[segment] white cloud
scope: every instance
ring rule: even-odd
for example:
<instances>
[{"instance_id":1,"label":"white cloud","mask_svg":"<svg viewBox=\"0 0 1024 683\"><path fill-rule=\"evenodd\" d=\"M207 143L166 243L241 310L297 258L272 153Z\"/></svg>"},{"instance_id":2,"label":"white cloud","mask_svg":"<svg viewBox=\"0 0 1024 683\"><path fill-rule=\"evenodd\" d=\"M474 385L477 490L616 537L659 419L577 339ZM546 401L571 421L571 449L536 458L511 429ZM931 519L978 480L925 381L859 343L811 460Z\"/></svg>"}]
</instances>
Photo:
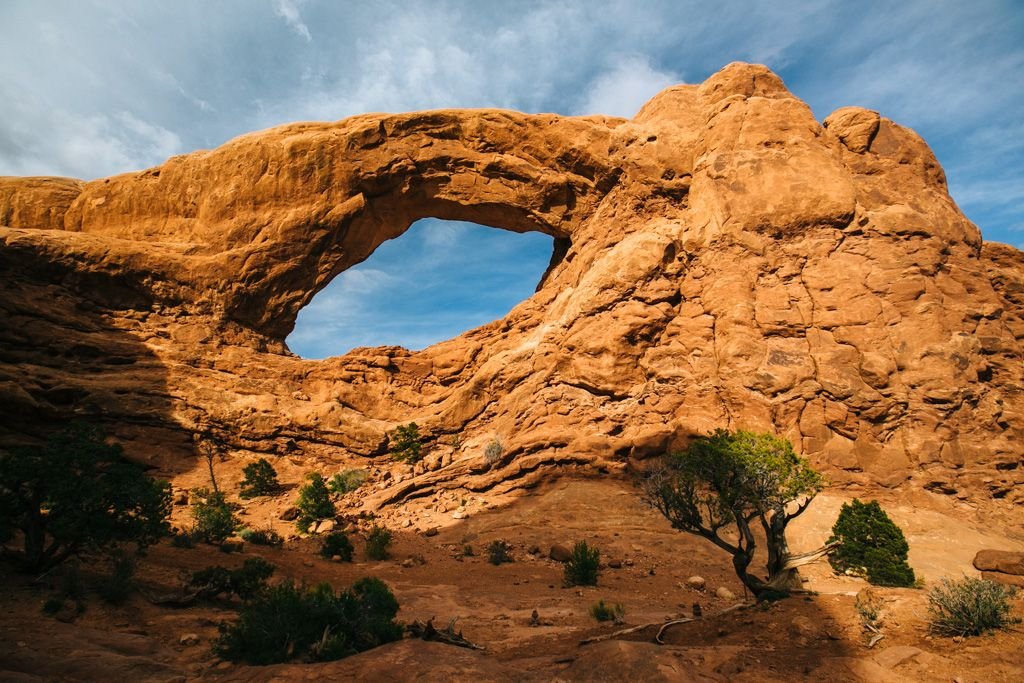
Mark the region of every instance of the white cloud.
<instances>
[{"instance_id":1,"label":"white cloud","mask_svg":"<svg viewBox=\"0 0 1024 683\"><path fill-rule=\"evenodd\" d=\"M666 87L682 82L681 78L672 72L659 70L652 67L648 58L640 55L631 55L616 58L609 69L601 73L587 86L585 98L576 110L577 114L602 114L632 118L645 103Z\"/></svg>"},{"instance_id":2,"label":"white cloud","mask_svg":"<svg viewBox=\"0 0 1024 683\"><path fill-rule=\"evenodd\" d=\"M274 8L276 15L284 19L290 28L296 33L301 36L308 42L312 42L312 37L308 27L303 21L296 3L292 0L276 0Z\"/></svg>"}]
</instances>

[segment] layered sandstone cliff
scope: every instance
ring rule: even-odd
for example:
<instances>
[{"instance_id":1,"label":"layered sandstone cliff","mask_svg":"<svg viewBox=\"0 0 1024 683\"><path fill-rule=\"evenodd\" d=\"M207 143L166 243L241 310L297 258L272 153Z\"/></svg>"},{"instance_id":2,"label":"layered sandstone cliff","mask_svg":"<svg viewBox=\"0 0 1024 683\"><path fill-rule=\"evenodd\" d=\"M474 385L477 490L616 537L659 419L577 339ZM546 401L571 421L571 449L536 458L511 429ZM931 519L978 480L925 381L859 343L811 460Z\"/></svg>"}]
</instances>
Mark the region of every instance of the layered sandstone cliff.
<instances>
[{"instance_id":1,"label":"layered sandstone cliff","mask_svg":"<svg viewBox=\"0 0 1024 683\"><path fill-rule=\"evenodd\" d=\"M835 481L916 486L1020 505L1022 480L1024 256L1013 248L986 243L949 197L942 168L917 134L865 109L843 108L820 123L764 66L731 64L702 84L671 87L651 100L633 120L468 110L360 116L333 123L292 124L240 137L216 149L175 157L155 168L89 182L56 178L0 178L0 260L5 282L0 299L0 444L36 439L55 418L86 414L106 420L134 454L172 472L191 467L190 433L214 433L240 458L271 452L309 463L386 462L386 431L413 420L427 431L434 449L409 479L380 485L374 504L445 487L506 490L570 465L606 471L673 447L715 427L769 429L787 436ZM300 308L333 278L423 217L467 220L513 231L540 231L555 237L555 254L537 292L504 318L418 353L395 347L361 350L323 361L300 360L283 344ZM498 464L483 463L483 445L497 435L506 446Z\"/></svg>"}]
</instances>

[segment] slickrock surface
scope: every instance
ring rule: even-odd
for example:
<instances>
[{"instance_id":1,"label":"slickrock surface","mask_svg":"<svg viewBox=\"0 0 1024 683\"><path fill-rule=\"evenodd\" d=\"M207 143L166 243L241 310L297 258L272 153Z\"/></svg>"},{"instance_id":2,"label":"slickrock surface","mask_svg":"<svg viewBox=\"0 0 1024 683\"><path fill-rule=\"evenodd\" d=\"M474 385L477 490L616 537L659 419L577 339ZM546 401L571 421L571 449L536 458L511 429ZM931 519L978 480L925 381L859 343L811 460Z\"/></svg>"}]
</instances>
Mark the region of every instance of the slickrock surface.
<instances>
[{"instance_id":1,"label":"slickrock surface","mask_svg":"<svg viewBox=\"0 0 1024 683\"><path fill-rule=\"evenodd\" d=\"M949 197L942 168L921 137L872 111L844 107L818 124L809 108L762 65L731 64L702 84L671 87L652 99L633 120L477 110L362 115L334 123L297 123L243 136L216 149L174 157L156 168L88 182L56 178L0 178L0 445L37 439L58 417L101 416L134 455L174 474L195 468L190 435L198 430L218 436L235 459L273 452L297 468L361 463L374 471L368 507L451 487L501 494L570 466L594 472L615 470L717 427L769 429L787 436L837 483L923 488L1019 512L1024 496L1022 459L1024 255L1007 246L986 243ZM323 362L299 359L283 344L300 308L335 276L423 217L467 220L515 231L540 231L555 237L555 253L536 293L505 318L419 352L394 347L362 349ZM391 477L385 432L411 420L428 433L431 451L414 471ZM506 447L498 463L485 465L483 448L496 435Z\"/></svg>"}]
</instances>

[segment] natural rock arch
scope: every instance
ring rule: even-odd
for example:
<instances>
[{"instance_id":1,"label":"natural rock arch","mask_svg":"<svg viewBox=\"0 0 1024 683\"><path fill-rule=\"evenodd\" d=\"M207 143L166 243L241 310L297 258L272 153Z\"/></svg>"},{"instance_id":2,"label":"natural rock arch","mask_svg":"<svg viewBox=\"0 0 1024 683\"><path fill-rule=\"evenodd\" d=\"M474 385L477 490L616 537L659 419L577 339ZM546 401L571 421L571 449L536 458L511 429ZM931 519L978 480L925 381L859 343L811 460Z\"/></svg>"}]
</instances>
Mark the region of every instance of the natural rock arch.
<instances>
[{"instance_id":1,"label":"natural rock arch","mask_svg":"<svg viewBox=\"0 0 1024 683\"><path fill-rule=\"evenodd\" d=\"M868 110L849 108L834 112L823 124L765 67L733 63L702 84L671 87L651 100L633 120L474 110L359 116L336 123L294 124L240 137L217 149L173 158L156 168L86 183L64 179L0 180L0 256L12 274L94 307L92 315L143 345L162 365L166 414L147 412L133 386L99 386L69 368L60 380L79 387L90 399L69 409L149 426L210 430L239 452L278 452L338 462L382 454L386 429L414 419L439 445L412 479L384 489L370 504L445 487L506 489L525 484L559 464L616 469L718 426L770 429L788 436L837 481L987 491L998 505L1019 501L1021 411L1024 264L1016 249L982 244L979 232L952 203L936 159L918 135ZM494 323L415 354L398 348L364 349L320 363L287 356L282 343L298 311L325 282L422 217L430 216L554 235L564 251L534 296ZM7 354L0 379L7 405L47 404L53 379L42 366ZM481 466L482 445L497 432L508 446L495 468ZM22 438L26 426L6 423L7 440ZM460 447L440 444L455 433L463 436ZM139 400L107 400L119 390ZM168 445L165 462L182 457Z\"/></svg>"}]
</instances>

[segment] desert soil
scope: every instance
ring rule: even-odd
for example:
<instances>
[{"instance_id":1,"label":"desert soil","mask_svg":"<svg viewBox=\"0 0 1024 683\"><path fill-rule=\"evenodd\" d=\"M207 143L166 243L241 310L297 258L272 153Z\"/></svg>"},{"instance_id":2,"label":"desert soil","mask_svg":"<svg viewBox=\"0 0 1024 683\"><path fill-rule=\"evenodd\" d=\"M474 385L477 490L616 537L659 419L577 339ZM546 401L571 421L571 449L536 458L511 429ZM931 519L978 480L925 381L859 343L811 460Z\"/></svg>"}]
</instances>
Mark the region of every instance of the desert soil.
<instances>
[{"instance_id":1,"label":"desert soil","mask_svg":"<svg viewBox=\"0 0 1024 683\"><path fill-rule=\"evenodd\" d=\"M136 593L124 606L108 606L92 594L82 615L47 617L39 609L53 589L3 568L5 588L0 611L0 679L12 681L66 680L147 681L271 681L329 679L383 680L568 681L1013 681L1024 680L1024 629L959 641L927 635L925 589L872 589L884 603L880 627L885 637L869 649L854 597L867 585L858 579L834 576L826 562L804 570L808 592L773 604L722 611L746 601L726 555L702 540L675 531L654 511L645 505L628 480L611 477L603 479L562 479L531 490L510 502L474 508L466 519L455 520L447 513L434 536L399 527L388 561L368 561L357 532L355 562L341 564L320 558L316 537L292 538L281 549L247 545L242 553L228 555L206 545L184 550L164 544L151 549L139 564L138 581L152 591L170 591L193 571L213 564L236 566L257 555L277 565L274 580L289 578L308 583L327 581L339 588L369 574L391 585L402 606L399 618L405 621L433 619L441 628L454 618L466 638L486 649L481 652L407 639L338 662L251 667L219 661L210 651L220 621L233 618L235 604L215 601L180 609L153 605ZM1024 549L1024 541L1011 530L973 520L969 509L930 493L917 500L884 500L883 504L907 533L912 564L928 585L943 576L974 574L969 561L980 547ZM563 588L561 564L546 557L552 544L570 545L583 539L601 549L604 566L597 587ZM826 492L796 524L791 539L794 551L809 550L823 541L840 505L852 492ZM637 625L690 616L695 602L701 605L703 618L667 629L663 645L654 644L655 627L588 645L580 641ZM257 525L272 521L285 532L275 513L295 492L248 504L245 519ZM625 606L624 625L598 624L588 613L598 599ZM499 538L512 544L514 562L495 567L487 561L486 546ZM707 580L704 591L688 587L687 579L697 574ZM715 595L722 586L735 594L731 600ZM1015 615L1024 617L1024 600L1016 600ZM199 637L194 645L181 643L187 633ZM540 625L530 624L535 609ZM462 556L468 544L475 554Z\"/></svg>"}]
</instances>

